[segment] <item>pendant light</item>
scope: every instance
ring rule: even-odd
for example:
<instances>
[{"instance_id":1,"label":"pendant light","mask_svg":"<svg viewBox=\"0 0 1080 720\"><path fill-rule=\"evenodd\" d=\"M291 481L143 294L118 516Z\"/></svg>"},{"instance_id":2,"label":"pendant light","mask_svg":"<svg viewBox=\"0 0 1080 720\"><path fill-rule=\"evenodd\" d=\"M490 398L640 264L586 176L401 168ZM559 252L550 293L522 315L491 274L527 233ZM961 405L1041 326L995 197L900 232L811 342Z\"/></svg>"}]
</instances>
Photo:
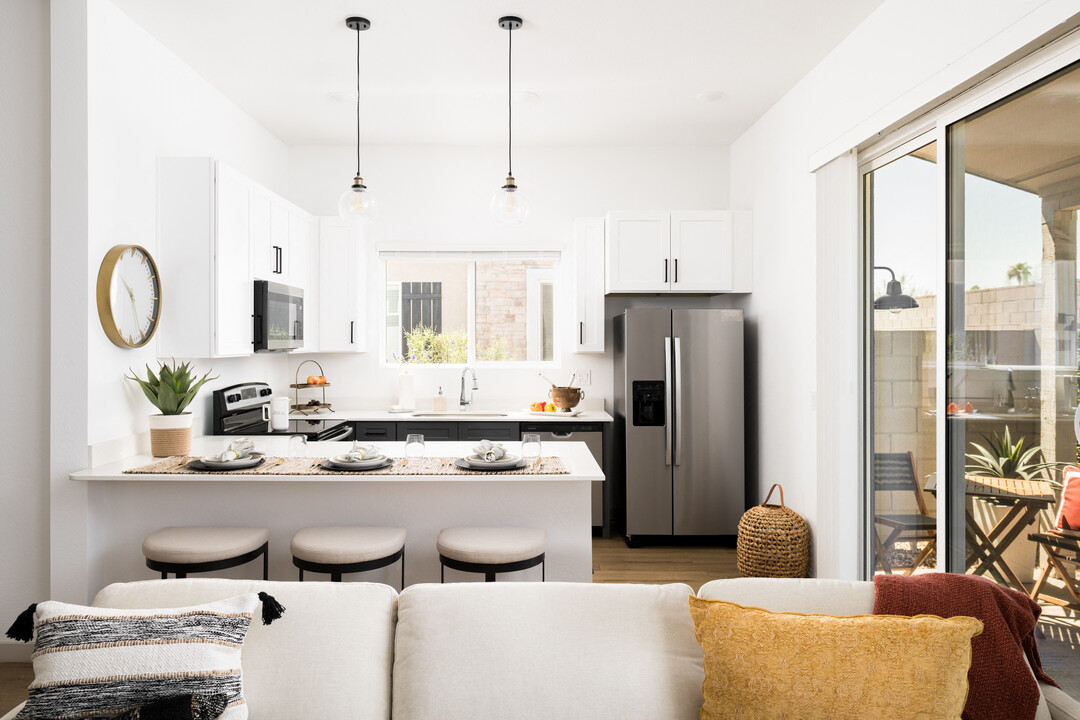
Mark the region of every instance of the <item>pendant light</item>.
<instances>
[{"instance_id":1,"label":"pendant light","mask_svg":"<svg viewBox=\"0 0 1080 720\"><path fill-rule=\"evenodd\" d=\"M519 225L525 222L529 212L529 206L527 200L522 194L515 183L512 168L512 31L521 28L523 22L520 17L506 16L500 18L498 22L499 27L508 31L508 172L505 185L496 192L492 200L491 207L494 218L500 224Z\"/></svg>"},{"instance_id":2,"label":"pendant light","mask_svg":"<svg viewBox=\"0 0 1080 720\"><path fill-rule=\"evenodd\" d=\"M356 31L356 156L357 166L356 175L350 188L343 193L338 203L339 215L344 219L357 223L369 223L375 220L378 212L378 206L375 196L364 184L360 168L360 32L370 29L370 21L361 17L349 17L346 21L347 28Z\"/></svg>"}]
</instances>

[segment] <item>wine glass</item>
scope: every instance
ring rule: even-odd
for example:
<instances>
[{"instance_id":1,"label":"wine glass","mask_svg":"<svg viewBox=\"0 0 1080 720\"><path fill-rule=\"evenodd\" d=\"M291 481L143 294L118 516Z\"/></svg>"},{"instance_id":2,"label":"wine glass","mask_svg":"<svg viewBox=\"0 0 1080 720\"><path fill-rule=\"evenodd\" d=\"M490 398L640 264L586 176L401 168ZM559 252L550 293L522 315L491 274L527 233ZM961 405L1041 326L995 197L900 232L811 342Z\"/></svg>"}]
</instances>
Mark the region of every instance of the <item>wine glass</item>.
<instances>
[{"instance_id":1,"label":"wine glass","mask_svg":"<svg viewBox=\"0 0 1080 720\"><path fill-rule=\"evenodd\" d=\"M409 434L406 439L405 448L405 454L406 458L423 458L425 454L424 435L420 434Z\"/></svg>"},{"instance_id":2,"label":"wine glass","mask_svg":"<svg viewBox=\"0 0 1080 720\"><path fill-rule=\"evenodd\" d=\"M541 444L539 434L527 433L522 435L521 453L524 459L528 460L530 465L534 465L541 455Z\"/></svg>"}]
</instances>

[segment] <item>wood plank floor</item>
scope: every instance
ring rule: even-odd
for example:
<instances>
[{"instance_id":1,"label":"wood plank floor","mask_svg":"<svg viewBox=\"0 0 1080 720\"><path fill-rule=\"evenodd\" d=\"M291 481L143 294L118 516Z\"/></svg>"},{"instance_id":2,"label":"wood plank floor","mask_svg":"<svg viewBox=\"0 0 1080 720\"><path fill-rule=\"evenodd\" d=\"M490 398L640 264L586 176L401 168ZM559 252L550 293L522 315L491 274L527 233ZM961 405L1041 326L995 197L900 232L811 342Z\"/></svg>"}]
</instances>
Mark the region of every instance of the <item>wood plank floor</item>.
<instances>
[{"instance_id":1,"label":"wood plank floor","mask_svg":"<svg viewBox=\"0 0 1080 720\"><path fill-rule=\"evenodd\" d=\"M734 547L675 547L670 545L629 549L620 536L609 539L593 538L593 581L599 583L623 582L657 584L680 582L688 584L696 591L704 583L713 579L738 576ZM26 688L32 679L33 675L30 663L0 663L0 716L26 699Z\"/></svg>"}]
</instances>

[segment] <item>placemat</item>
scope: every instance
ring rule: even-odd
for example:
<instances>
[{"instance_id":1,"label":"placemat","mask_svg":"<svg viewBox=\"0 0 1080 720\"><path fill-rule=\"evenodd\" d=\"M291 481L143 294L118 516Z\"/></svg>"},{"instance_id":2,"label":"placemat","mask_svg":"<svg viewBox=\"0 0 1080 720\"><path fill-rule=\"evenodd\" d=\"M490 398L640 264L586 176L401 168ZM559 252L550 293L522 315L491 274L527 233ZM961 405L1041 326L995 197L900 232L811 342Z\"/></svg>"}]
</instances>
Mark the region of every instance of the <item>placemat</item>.
<instances>
[{"instance_id":1,"label":"placemat","mask_svg":"<svg viewBox=\"0 0 1080 720\"><path fill-rule=\"evenodd\" d=\"M516 469L499 471L463 469L455 466L453 457L412 458L395 458L393 465L384 468L369 470L327 470L319 466L326 457L267 457L267 462L258 467L226 471L195 470L187 468L185 462L196 457L172 456L147 465L122 471L126 474L165 474L188 475L206 474L221 475L376 475L508 475L545 475L570 474L561 457L542 457L534 464Z\"/></svg>"}]
</instances>

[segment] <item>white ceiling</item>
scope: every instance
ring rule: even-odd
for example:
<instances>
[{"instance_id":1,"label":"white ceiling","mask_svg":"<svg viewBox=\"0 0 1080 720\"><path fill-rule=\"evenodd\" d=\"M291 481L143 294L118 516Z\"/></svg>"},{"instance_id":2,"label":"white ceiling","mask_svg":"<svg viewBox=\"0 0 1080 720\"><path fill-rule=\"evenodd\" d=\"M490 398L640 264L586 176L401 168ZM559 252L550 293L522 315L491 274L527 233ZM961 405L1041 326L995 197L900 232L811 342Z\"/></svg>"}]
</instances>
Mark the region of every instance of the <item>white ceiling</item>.
<instances>
[{"instance_id":1,"label":"white ceiling","mask_svg":"<svg viewBox=\"0 0 1080 720\"><path fill-rule=\"evenodd\" d=\"M498 17L512 13L524 18L524 27L514 32L514 89L538 94L533 101L515 101L514 145L726 145L732 142L863 20L883 0L547 0L535 3L524 0L313 0L114 0L115 4L288 145L341 145L355 142L354 104L328 97L333 93L348 93L355 85L355 33L344 26L345 17L358 14L371 20L372 28L361 35L361 53L364 144L480 145L506 143L506 80L507 32L497 26ZM698 94L722 91L720 101L701 102Z\"/></svg>"}]
</instances>

